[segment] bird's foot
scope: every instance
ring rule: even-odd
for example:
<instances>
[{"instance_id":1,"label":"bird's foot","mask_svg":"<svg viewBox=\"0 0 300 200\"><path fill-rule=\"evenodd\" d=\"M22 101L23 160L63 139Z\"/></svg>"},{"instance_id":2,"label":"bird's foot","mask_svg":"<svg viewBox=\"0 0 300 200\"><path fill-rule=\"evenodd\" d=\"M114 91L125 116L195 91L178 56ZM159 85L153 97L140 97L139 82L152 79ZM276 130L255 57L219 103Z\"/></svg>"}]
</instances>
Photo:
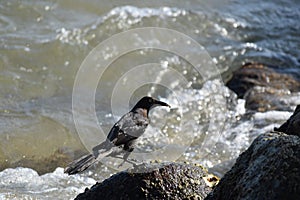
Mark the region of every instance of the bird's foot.
<instances>
[{"instance_id":1,"label":"bird's foot","mask_svg":"<svg viewBox=\"0 0 300 200\"><path fill-rule=\"evenodd\" d=\"M118 166L119 169L122 165L123 166L124 163L126 162L133 165L135 167L140 164L144 162L139 161L135 159L127 159L125 160L119 165Z\"/></svg>"},{"instance_id":2,"label":"bird's foot","mask_svg":"<svg viewBox=\"0 0 300 200\"><path fill-rule=\"evenodd\" d=\"M131 158L132 159L127 159L127 163L129 160L129 163L133 163L131 164L139 162L137 159Z\"/></svg>"},{"instance_id":3,"label":"bird's foot","mask_svg":"<svg viewBox=\"0 0 300 200\"><path fill-rule=\"evenodd\" d=\"M122 167L125 162L126 161L122 161L121 164L118 165L118 169L119 167L120 169L121 165Z\"/></svg>"}]
</instances>

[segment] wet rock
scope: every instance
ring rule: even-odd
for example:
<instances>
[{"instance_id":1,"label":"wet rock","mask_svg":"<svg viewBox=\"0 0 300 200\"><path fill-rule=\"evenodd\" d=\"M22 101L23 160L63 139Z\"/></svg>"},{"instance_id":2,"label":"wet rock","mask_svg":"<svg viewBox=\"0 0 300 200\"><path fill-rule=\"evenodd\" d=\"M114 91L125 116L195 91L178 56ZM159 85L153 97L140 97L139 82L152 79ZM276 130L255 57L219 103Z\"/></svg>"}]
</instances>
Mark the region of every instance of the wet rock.
<instances>
[{"instance_id":1,"label":"wet rock","mask_svg":"<svg viewBox=\"0 0 300 200\"><path fill-rule=\"evenodd\" d=\"M211 190L214 185L218 182L218 178L212 175L209 175L205 169L200 166L196 165L173 163L163 164L143 164L136 166L132 169L118 173L114 175L102 182L96 184L89 189L86 189L85 193L79 194L76 198L77 200L86 199L203 199Z\"/></svg>"},{"instance_id":2,"label":"wet rock","mask_svg":"<svg viewBox=\"0 0 300 200\"><path fill-rule=\"evenodd\" d=\"M296 91L300 91L300 82L293 77L287 74L280 73L268 66L263 64L253 63L247 63L239 69L235 71L231 80L227 84L228 87L236 93L237 93L239 98L243 98L247 91L255 86L268 87L276 89L281 89L288 90L292 92Z\"/></svg>"},{"instance_id":3,"label":"wet rock","mask_svg":"<svg viewBox=\"0 0 300 200\"><path fill-rule=\"evenodd\" d=\"M250 147L245 152L240 155L232 169L224 175L220 182L215 188L205 199L210 200L220 199L223 200L230 200L241 199L245 200L262 199L270 199L275 200L279 199L300 200L300 139L298 136L288 135L278 132L271 132L273 133L263 134L256 138Z\"/></svg>"},{"instance_id":4,"label":"wet rock","mask_svg":"<svg viewBox=\"0 0 300 200\"><path fill-rule=\"evenodd\" d=\"M295 110L293 114L283 125L278 128L276 128L273 130L283 132L287 134L292 135L300 136L300 105L298 105Z\"/></svg>"},{"instance_id":5,"label":"wet rock","mask_svg":"<svg viewBox=\"0 0 300 200\"><path fill-rule=\"evenodd\" d=\"M277 89L270 87L266 87L254 86L254 87L248 90L244 96L246 100L246 104L245 105L246 109L251 110L262 112L271 111L269 110L286 111L292 111L290 106L296 106L289 103L287 103L289 98L294 95L289 90Z\"/></svg>"}]
</instances>

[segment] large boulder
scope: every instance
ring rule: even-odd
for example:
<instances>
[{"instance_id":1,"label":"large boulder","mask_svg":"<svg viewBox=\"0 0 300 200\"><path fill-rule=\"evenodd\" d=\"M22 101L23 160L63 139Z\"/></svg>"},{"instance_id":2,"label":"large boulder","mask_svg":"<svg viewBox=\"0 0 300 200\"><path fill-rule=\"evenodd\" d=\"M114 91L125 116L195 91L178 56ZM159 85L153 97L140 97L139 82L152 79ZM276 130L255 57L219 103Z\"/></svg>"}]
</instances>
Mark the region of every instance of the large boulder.
<instances>
[{"instance_id":1,"label":"large boulder","mask_svg":"<svg viewBox=\"0 0 300 200\"><path fill-rule=\"evenodd\" d=\"M300 200L300 137L293 135L289 135L279 132L271 132L271 133L260 135L245 152L240 155L235 164L230 171L225 174L213 191L207 196L206 200L230 200L241 199L246 200L261 199L284 200L282 199L296 200Z\"/></svg>"},{"instance_id":2,"label":"large boulder","mask_svg":"<svg viewBox=\"0 0 300 200\"><path fill-rule=\"evenodd\" d=\"M108 199L112 200L115 199L203 199L211 190L214 185L218 182L218 178L214 177L213 175L209 175L205 169L198 165L171 163L159 164L143 164L136 166L132 169L118 173L114 175L102 182L96 184L89 189L86 189L85 193L79 194L76 198L77 200Z\"/></svg>"}]
</instances>

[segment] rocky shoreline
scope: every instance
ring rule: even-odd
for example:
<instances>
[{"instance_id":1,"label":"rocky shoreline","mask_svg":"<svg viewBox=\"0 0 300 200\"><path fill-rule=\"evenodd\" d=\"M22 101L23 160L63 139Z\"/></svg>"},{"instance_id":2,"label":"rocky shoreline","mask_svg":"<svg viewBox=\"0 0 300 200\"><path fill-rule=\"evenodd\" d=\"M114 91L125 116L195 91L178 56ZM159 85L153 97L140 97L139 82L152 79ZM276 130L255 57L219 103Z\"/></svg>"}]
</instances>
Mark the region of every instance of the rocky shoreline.
<instances>
[{"instance_id":1,"label":"rocky shoreline","mask_svg":"<svg viewBox=\"0 0 300 200\"><path fill-rule=\"evenodd\" d=\"M84 193L78 195L75 199L193 199L204 199L208 200L221 199L227 200L240 199L300 199L300 106L297 106L292 116L280 127L268 133L262 134L255 139L247 150L240 155L231 169L224 176L220 181L216 176L210 174L201 166L183 163L170 163L142 164L126 171L121 172L100 183L96 184L89 189L86 189ZM293 76L286 74L280 74L273 69L265 65L259 64L247 64L235 72L233 77L226 85L237 93L239 97L246 99L246 107L248 110L265 111L276 109L283 110L291 109L282 100L274 101L269 98L275 98L286 92L290 94L300 90L300 82ZM142 169L146 172L143 173L134 173Z\"/></svg>"}]
</instances>

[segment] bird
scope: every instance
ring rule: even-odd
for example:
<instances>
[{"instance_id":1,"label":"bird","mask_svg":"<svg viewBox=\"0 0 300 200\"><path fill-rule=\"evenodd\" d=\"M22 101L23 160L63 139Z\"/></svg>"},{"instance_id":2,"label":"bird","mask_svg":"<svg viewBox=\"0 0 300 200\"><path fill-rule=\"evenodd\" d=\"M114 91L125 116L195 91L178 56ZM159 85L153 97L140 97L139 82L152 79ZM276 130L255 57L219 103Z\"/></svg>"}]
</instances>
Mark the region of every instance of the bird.
<instances>
[{"instance_id":1,"label":"bird","mask_svg":"<svg viewBox=\"0 0 300 200\"><path fill-rule=\"evenodd\" d=\"M69 175L76 174L82 172L105 157L109 156L112 157L117 157L123 153L123 162L118 166L122 166L126 162L135 164L128 160L128 157L134 149L134 145L136 141L145 131L150 122L148 115L150 110L158 106L164 106L171 107L166 103L158 100L148 96L144 96L146 97L141 98L131 110L120 118L114 125L111 129L105 141L96 146L92 148L92 153L85 155L78 159L68 164L64 171L66 173Z\"/></svg>"}]
</instances>

